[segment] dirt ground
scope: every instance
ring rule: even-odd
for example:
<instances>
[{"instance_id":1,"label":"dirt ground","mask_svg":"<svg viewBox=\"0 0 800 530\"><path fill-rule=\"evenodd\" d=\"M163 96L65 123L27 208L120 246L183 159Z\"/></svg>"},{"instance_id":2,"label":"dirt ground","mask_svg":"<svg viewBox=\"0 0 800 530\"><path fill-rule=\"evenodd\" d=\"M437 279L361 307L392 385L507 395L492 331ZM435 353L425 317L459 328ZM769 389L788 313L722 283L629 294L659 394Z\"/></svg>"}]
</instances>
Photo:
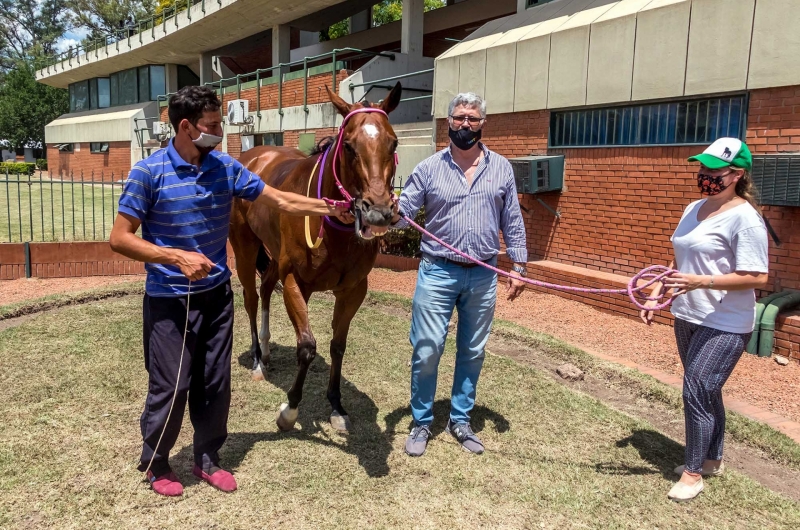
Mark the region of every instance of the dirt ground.
<instances>
[{"instance_id":1,"label":"dirt ground","mask_svg":"<svg viewBox=\"0 0 800 530\"><path fill-rule=\"evenodd\" d=\"M506 300L501 287L496 313L497 317L558 338L584 350L632 360L643 365L676 375L683 375L671 327L657 324L648 327L634 320L601 312L589 306L553 295L527 291L513 303ZM800 422L800 401L796 397L800 392L800 363L791 363L787 366L780 366L771 359L745 354L725 387L726 395L752 404ZM0 306L52 294L83 291L109 285L143 281L144 275L45 279L23 279L0 282ZM411 297L415 288L416 272L395 272L383 269L374 269L370 277L370 289Z\"/></svg>"}]
</instances>

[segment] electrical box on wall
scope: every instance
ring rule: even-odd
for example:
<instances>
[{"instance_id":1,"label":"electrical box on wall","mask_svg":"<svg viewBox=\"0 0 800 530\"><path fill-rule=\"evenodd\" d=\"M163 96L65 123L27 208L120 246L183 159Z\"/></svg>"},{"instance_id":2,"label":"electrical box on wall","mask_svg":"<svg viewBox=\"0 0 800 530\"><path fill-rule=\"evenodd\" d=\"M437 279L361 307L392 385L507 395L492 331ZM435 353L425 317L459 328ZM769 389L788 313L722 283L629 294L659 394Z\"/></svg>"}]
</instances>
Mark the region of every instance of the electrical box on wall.
<instances>
[{"instance_id":1,"label":"electrical box on wall","mask_svg":"<svg viewBox=\"0 0 800 530\"><path fill-rule=\"evenodd\" d=\"M800 155L778 154L754 156L752 172L753 182L759 192L759 203L766 205L789 206L800 207Z\"/></svg>"},{"instance_id":2,"label":"electrical box on wall","mask_svg":"<svg viewBox=\"0 0 800 530\"><path fill-rule=\"evenodd\" d=\"M564 155L534 155L530 156L509 159L513 169L518 193L534 194L555 191L561 191L563 186L564 160Z\"/></svg>"}]
</instances>

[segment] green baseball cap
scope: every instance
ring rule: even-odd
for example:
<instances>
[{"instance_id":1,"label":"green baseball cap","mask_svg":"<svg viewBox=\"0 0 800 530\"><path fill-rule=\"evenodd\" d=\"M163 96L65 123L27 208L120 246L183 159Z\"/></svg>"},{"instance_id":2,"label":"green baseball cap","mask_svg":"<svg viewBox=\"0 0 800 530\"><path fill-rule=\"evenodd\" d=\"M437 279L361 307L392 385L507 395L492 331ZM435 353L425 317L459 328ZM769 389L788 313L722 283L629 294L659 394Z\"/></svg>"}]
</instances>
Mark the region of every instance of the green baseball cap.
<instances>
[{"instance_id":1,"label":"green baseball cap","mask_svg":"<svg viewBox=\"0 0 800 530\"><path fill-rule=\"evenodd\" d=\"M732 166L750 171L752 167L752 156L750 151L746 144L737 138L724 137L718 139L714 142L701 154L690 157L687 161L694 162L699 162L710 169L719 169Z\"/></svg>"}]
</instances>

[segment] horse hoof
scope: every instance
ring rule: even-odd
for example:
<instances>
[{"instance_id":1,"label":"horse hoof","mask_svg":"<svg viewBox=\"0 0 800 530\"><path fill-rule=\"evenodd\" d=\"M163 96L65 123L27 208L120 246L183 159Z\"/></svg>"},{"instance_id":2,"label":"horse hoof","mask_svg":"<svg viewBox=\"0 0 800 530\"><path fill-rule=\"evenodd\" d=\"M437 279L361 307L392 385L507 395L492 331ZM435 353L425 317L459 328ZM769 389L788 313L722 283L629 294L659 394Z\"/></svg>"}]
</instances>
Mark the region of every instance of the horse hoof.
<instances>
[{"instance_id":1,"label":"horse hoof","mask_svg":"<svg viewBox=\"0 0 800 530\"><path fill-rule=\"evenodd\" d=\"M259 365L259 366L251 371L251 377L253 381L264 381L265 379L264 372L262 366Z\"/></svg>"},{"instance_id":2,"label":"horse hoof","mask_svg":"<svg viewBox=\"0 0 800 530\"><path fill-rule=\"evenodd\" d=\"M279 429L284 432L287 432L293 429L298 417L298 409L291 409L287 403L283 403L280 408L280 411L276 419L276 423Z\"/></svg>"},{"instance_id":3,"label":"horse hoof","mask_svg":"<svg viewBox=\"0 0 800 530\"><path fill-rule=\"evenodd\" d=\"M341 433L347 433L353 428L348 415L341 415L337 412L332 412L330 419L331 426L337 431Z\"/></svg>"}]
</instances>

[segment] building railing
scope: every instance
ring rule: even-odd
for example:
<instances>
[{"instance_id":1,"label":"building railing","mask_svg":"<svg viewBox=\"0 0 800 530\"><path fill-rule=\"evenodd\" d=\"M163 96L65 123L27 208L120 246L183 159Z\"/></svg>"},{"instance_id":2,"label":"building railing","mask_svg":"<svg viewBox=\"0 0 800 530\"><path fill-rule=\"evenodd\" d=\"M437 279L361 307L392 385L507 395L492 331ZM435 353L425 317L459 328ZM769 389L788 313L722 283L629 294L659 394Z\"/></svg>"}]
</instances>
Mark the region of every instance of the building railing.
<instances>
[{"instance_id":1,"label":"building railing","mask_svg":"<svg viewBox=\"0 0 800 530\"><path fill-rule=\"evenodd\" d=\"M190 23L192 19L191 8L200 3L202 13L206 12L206 3L216 2L220 7L222 4L221 0L173 0L172 5L166 8L161 12L122 28L114 30L99 38L85 40L83 45L70 46L67 50L44 59L40 67L50 73L50 68L57 64L66 61L72 66L72 60L77 61L79 65L81 55L87 55L91 52L95 52L95 59L99 58L99 49L115 44L117 52L121 42L126 42L128 47L131 48L131 38L138 38L139 43L143 44L142 35L149 30L153 39L159 26L165 34L170 23L178 27L177 15L183 11L187 11L187 17Z\"/></svg>"},{"instance_id":2,"label":"building railing","mask_svg":"<svg viewBox=\"0 0 800 530\"><path fill-rule=\"evenodd\" d=\"M381 84L392 81L434 73L434 68L398 75L356 84L350 83L348 87L351 95L351 102L355 103L354 89L360 87L369 87L359 99L358 101L363 101L373 88L391 90L394 86ZM407 87L403 86L403 92L418 92L427 93L425 95L408 98L404 98L400 100L401 102L408 101L412 101L426 99L432 99L433 95L433 91L429 89Z\"/></svg>"},{"instance_id":3,"label":"building railing","mask_svg":"<svg viewBox=\"0 0 800 530\"><path fill-rule=\"evenodd\" d=\"M278 86L277 110L279 115L283 115L283 87L286 82L299 78L303 78L303 110L308 114L308 85L309 73L312 69L329 64L325 59L330 58L331 72L331 90L336 93L337 83L338 64L349 62L368 57L384 57L394 60L396 56L392 53L367 51L354 48L342 48L318 55L305 57L301 60L284 63L252 72L205 83L205 85L216 89L221 99L227 93L235 90L238 100L242 91L254 87L256 91L256 114L260 119L262 110L261 105L261 89L266 80L275 79ZM157 96L157 100L166 102L173 93ZM303 65L302 69L295 72L288 72L289 68L300 66ZM320 65L310 66L314 63L323 63ZM347 60L342 60L344 55Z\"/></svg>"}]
</instances>

